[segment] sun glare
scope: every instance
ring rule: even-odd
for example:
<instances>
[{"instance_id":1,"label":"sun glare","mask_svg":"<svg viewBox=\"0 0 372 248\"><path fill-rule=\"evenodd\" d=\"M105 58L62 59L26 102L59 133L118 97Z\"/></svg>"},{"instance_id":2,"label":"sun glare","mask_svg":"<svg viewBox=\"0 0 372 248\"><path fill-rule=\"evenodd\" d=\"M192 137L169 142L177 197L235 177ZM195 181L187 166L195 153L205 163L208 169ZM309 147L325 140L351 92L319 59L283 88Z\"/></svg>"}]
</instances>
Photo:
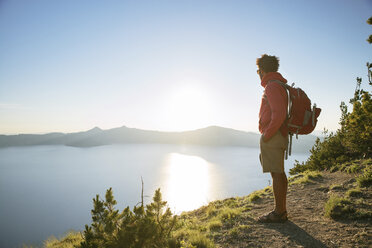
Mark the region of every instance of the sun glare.
<instances>
[{"instance_id":1,"label":"sun glare","mask_svg":"<svg viewBox=\"0 0 372 248\"><path fill-rule=\"evenodd\" d=\"M209 100L205 91L202 90L195 87L183 87L185 88L180 88L173 92L171 94L170 100L168 105L169 111L169 124L171 129L180 131L198 128L208 125L210 125L211 113L212 109L211 109Z\"/></svg>"},{"instance_id":2,"label":"sun glare","mask_svg":"<svg viewBox=\"0 0 372 248\"><path fill-rule=\"evenodd\" d=\"M190 210L195 209L207 203L208 199L210 181L209 176L209 170L210 164L201 157L184 155L176 153L171 153L168 158L167 165L167 181L165 193L165 197L167 200L170 207L177 213Z\"/></svg>"}]
</instances>

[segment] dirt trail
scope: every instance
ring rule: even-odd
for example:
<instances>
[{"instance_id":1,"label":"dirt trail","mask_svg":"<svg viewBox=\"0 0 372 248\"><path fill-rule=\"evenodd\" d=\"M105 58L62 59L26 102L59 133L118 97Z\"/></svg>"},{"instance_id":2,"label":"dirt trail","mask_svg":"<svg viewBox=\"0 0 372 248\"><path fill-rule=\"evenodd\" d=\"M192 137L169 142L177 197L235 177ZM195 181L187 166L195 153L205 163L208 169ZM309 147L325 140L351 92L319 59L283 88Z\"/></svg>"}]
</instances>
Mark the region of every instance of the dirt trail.
<instances>
[{"instance_id":1,"label":"dirt trail","mask_svg":"<svg viewBox=\"0 0 372 248\"><path fill-rule=\"evenodd\" d=\"M347 220L339 220L337 221L324 217L324 206L331 194L344 196L346 191L352 187L355 187L355 180L352 175L338 172L334 173L330 173L324 172L322 177L314 180L314 182L306 185L300 184L296 184L290 185L287 200L289 221L283 224L262 224L255 221L257 217L271 210L273 205L273 200L270 196L271 194L265 196L260 199L252 206L249 214L241 216L235 225L243 225L249 228L244 228L236 237L231 238L227 235L228 229L223 235L223 229L221 235L216 235L215 242L218 247L312 247L372 247L372 230L371 219ZM363 191L364 204L368 207L372 207L371 196L371 189L367 189ZM338 188L333 186L338 184Z\"/></svg>"}]
</instances>

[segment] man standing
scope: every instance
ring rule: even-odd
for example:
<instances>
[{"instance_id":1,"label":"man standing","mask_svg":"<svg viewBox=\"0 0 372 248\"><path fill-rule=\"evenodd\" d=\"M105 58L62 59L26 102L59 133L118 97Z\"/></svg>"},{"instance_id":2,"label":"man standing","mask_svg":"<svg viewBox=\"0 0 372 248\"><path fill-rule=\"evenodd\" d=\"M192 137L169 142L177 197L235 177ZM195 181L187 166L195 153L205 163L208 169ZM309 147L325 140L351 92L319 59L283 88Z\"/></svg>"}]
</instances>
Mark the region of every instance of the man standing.
<instances>
[{"instance_id":1,"label":"man standing","mask_svg":"<svg viewBox=\"0 0 372 248\"><path fill-rule=\"evenodd\" d=\"M260 159L264 174L270 171L273 183L273 190L275 202L275 206L274 210L258 218L258 222L273 223L284 222L287 220L286 199L288 184L287 178L284 169L284 157L288 142L288 130L285 124L287 115L288 100L286 91L282 85L274 81L279 81L283 83L287 83L287 81L281 74L277 72L279 67L279 58L265 54L256 60L258 68L257 72L261 80L261 84L265 90L262 98L259 116L259 129L261 134L260 145Z\"/></svg>"}]
</instances>

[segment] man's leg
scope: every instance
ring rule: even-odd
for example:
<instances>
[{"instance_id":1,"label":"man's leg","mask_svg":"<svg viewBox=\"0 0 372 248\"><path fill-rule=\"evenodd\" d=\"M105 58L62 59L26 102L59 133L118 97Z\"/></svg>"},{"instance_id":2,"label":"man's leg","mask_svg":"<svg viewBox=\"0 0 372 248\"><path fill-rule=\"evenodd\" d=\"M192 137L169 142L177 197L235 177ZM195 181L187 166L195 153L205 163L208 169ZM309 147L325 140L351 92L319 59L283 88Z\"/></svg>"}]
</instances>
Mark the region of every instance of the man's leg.
<instances>
[{"instance_id":1,"label":"man's leg","mask_svg":"<svg viewBox=\"0 0 372 248\"><path fill-rule=\"evenodd\" d=\"M273 182L273 188L275 203L275 209L274 209L276 213L280 214L286 211L286 196L287 192L288 184L287 178L285 173L276 173L272 172L271 174Z\"/></svg>"}]
</instances>

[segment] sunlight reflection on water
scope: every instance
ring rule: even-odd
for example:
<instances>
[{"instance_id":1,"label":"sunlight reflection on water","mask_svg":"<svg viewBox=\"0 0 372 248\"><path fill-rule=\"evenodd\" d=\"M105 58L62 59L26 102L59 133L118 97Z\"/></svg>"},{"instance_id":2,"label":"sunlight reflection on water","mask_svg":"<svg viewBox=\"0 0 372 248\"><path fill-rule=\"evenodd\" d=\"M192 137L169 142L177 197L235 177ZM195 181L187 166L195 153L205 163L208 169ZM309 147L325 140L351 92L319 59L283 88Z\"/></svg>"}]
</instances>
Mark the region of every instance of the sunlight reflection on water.
<instances>
[{"instance_id":1,"label":"sunlight reflection on water","mask_svg":"<svg viewBox=\"0 0 372 248\"><path fill-rule=\"evenodd\" d=\"M166 168L167 172L165 195L165 199L167 199L168 204L172 211L179 213L183 211L187 211L198 208L203 205L207 204L209 196L210 184L211 186L209 171L211 166L212 165L205 160L197 156L192 156L175 153L169 153L167 160L167 164Z\"/></svg>"}]
</instances>

